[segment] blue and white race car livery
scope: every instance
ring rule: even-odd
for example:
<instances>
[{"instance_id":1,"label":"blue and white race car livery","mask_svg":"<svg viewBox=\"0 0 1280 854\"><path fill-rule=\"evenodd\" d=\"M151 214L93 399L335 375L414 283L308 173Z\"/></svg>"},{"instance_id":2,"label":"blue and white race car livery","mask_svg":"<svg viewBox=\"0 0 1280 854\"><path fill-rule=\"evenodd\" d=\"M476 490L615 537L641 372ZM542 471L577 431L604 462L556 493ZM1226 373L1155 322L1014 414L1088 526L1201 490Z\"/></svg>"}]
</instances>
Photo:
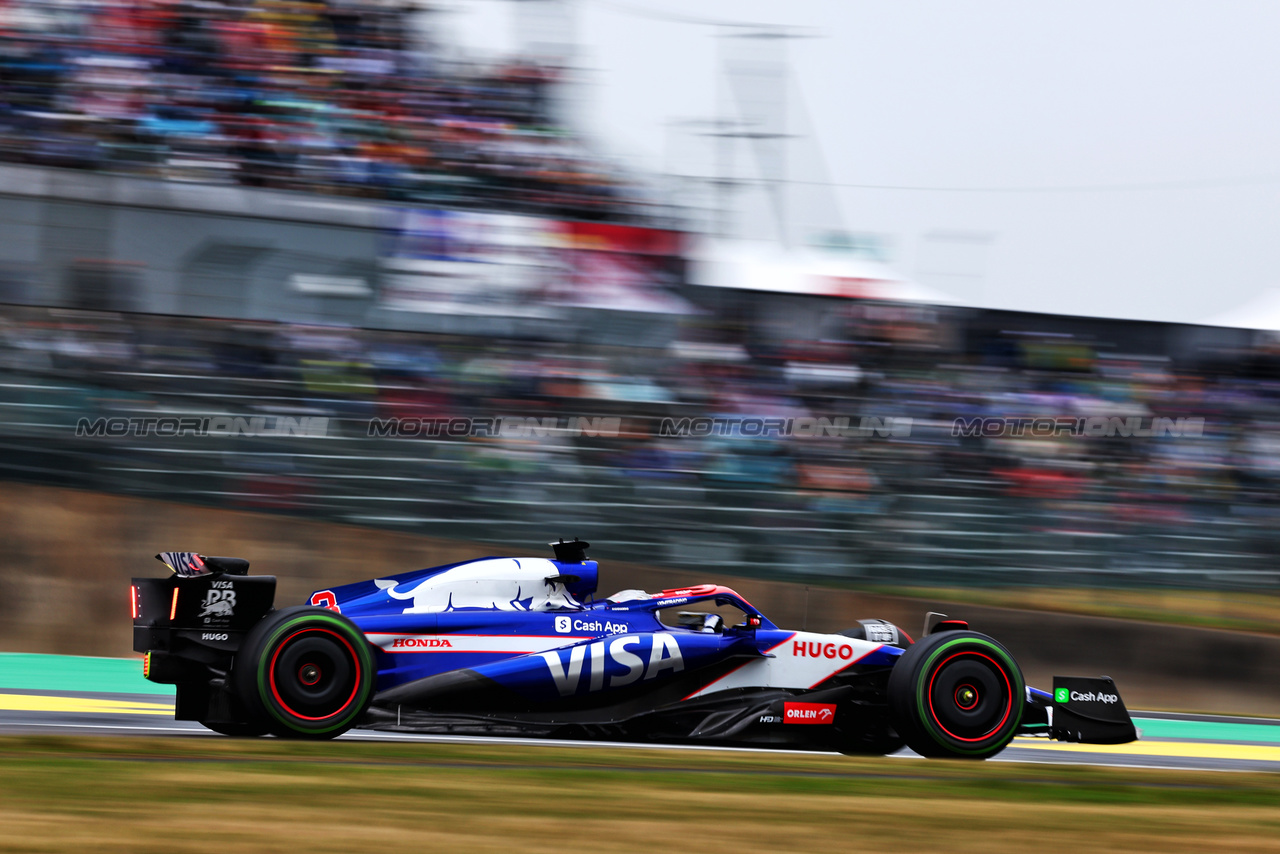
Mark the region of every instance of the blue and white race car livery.
<instances>
[{"instance_id":1,"label":"blue and white race car livery","mask_svg":"<svg viewBox=\"0 0 1280 854\"><path fill-rule=\"evenodd\" d=\"M781 629L730 587L706 584L651 593L633 589L596 599L599 565L586 557L586 542L554 542L555 559L490 557L377 578L313 593L308 605L273 610L275 578L247 575L248 561L173 551L156 556L174 571L169 579L133 579L134 643L149 679L177 685L176 715L229 735L332 738L355 726L413 731L816 748L855 753L892 753L905 745L926 756L988 757L1002 750L1017 733L1096 743L1122 743L1137 736L1113 682L1105 677L1056 677L1053 694L1027 687L1009 650L957 620L937 622L918 641L884 620L861 620L847 632L828 634Z\"/></svg>"}]
</instances>

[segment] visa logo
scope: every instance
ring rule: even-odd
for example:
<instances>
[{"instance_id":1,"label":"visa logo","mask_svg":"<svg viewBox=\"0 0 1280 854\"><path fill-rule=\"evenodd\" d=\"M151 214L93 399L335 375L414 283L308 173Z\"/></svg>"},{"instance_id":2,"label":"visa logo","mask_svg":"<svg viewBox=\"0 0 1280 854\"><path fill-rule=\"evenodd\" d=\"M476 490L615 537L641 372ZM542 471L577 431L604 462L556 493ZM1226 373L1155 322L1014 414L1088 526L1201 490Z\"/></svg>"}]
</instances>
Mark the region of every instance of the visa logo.
<instances>
[{"instance_id":1,"label":"visa logo","mask_svg":"<svg viewBox=\"0 0 1280 854\"><path fill-rule=\"evenodd\" d=\"M589 674L588 691L600 691L607 683L609 688L622 687L642 680L654 679L664 671L679 672L684 669L683 656L675 637L669 633L661 632L648 636L630 635L573 647L566 651L553 650L540 653L561 696L570 696L578 691L585 669ZM614 672L606 674L607 667Z\"/></svg>"}]
</instances>

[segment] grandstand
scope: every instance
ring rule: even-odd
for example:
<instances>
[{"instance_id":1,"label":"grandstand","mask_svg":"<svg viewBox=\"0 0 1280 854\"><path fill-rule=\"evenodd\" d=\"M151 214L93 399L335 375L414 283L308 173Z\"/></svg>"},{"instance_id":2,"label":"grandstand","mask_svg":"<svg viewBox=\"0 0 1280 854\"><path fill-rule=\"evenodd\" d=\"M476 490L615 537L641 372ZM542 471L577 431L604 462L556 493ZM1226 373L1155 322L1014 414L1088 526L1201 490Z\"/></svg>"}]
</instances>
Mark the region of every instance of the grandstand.
<instances>
[{"instance_id":1,"label":"grandstand","mask_svg":"<svg viewBox=\"0 0 1280 854\"><path fill-rule=\"evenodd\" d=\"M0 160L188 182L246 186L505 211L575 219L642 222L653 218L639 186L627 181L552 117L553 89L562 69L519 58L489 66L464 63L412 49L411 7L375 2L126 0L54 3L43 0L7 0L0 8Z\"/></svg>"}]
</instances>

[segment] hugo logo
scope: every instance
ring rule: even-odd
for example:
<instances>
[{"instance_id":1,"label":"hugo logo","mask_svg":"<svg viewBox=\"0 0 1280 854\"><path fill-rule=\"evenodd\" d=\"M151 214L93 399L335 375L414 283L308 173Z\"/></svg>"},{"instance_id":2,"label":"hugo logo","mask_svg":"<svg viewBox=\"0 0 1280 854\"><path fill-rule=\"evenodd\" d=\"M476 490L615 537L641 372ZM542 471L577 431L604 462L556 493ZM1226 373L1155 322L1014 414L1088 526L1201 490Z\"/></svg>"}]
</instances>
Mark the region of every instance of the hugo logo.
<instances>
[{"instance_id":1,"label":"hugo logo","mask_svg":"<svg viewBox=\"0 0 1280 854\"><path fill-rule=\"evenodd\" d=\"M853 647L847 644L838 645L831 642L797 641L792 644L792 654L796 657L802 657L836 659L847 661L853 659Z\"/></svg>"}]
</instances>

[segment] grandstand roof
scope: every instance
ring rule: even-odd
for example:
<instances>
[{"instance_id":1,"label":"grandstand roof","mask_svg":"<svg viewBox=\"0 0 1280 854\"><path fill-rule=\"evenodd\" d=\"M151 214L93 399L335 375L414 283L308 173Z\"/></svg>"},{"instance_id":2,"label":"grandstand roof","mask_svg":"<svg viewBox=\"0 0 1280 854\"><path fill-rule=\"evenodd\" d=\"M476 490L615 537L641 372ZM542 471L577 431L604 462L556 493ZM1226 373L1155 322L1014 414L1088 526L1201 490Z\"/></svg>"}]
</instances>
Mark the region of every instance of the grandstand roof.
<instances>
[{"instance_id":1,"label":"grandstand roof","mask_svg":"<svg viewBox=\"0 0 1280 854\"><path fill-rule=\"evenodd\" d=\"M773 292L948 305L961 304L959 299L910 279L881 262L857 253L804 246L786 247L773 242L736 240L705 239L691 249L689 281L698 285Z\"/></svg>"}]
</instances>

